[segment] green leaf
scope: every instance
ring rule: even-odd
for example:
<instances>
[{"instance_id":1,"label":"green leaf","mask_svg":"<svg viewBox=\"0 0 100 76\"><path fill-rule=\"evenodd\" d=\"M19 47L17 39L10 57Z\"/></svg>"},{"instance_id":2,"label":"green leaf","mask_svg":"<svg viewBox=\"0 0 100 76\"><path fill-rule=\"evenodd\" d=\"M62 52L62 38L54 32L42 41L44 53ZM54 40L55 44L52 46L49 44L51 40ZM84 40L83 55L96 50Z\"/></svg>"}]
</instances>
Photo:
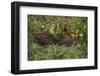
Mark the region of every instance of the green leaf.
<instances>
[{"instance_id":1,"label":"green leaf","mask_svg":"<svg viewBox=\"0 0 100 76\"><path fill-rule=\"evenodd\" d=\"M80 33L80 37L83 37L83 35L84 34Z\"/></svg>"},{"instance_id":2,"label":"green leaf","mask_svg":"<svg viewBox=\"0 0 100 76\"><path fill-rule=\"evenodd\" d=\"M77 34L79 31L79 29L77 29L76 32Z\"/></svg>"},{"instance_id":3,"label":"green leaf","mask_svg":"<svg viewBox=\"0 0 100 76\"><path fill-rule=\"evenodd\" d=\"M52 24L49 31L51 34L54 34L55 25L53 24Z\"/></svg>"}]
</instances>

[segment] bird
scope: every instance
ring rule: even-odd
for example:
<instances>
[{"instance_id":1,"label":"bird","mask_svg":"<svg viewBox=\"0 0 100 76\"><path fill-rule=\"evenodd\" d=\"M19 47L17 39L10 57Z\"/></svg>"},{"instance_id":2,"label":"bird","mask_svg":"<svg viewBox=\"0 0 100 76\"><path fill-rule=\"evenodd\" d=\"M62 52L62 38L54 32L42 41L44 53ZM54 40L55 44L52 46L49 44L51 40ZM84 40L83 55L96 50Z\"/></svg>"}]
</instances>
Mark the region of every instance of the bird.
<instances>
[{"instance_id":1,"label":"bird","mask_svg":"<svg viewBox=\"0 0 100 76\"><path fill-rule=\"evenodd\" d=\"M52 36L46 33L38 33L34 35L34 38L35 42L36 42L41 45L45 45L50 44L53 42L52 37Z\"/></svg>"},{"instance_id":2,"label":"bird","mask_svg":"<svg viewBox=\"0 0 100 76\"><path fill-rule=\"evenodd\" d=\"M69 27L64 27L64 34L72 37L77 34L75 33L77 32L75 32L71 30L67 28Z\"/></svg>"}]
</instances>

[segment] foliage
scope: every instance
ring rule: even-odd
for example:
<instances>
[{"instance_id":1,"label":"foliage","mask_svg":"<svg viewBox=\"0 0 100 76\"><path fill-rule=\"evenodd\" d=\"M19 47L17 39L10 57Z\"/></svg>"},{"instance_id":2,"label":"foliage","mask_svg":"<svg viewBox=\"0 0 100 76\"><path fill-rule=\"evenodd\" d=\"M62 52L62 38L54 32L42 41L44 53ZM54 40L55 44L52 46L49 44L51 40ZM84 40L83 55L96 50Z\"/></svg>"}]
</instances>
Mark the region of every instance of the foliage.
<instances>
[{"instance_id":1,"label":"foliage","mask_svg":"<svg viewBox=\"0 0 100 76\"><path fill-rule=\"evenodd\" d=\"M88 19L87 17L83 17L67 16L50 16L34 15L28 15L28 60L45 60L62 59L70 59L83 58L87 58L87 26L88 28L87 23ZM44 45L40 44L40 42L41 40L41 43L45 43ZM40 33L41 35L41 36L39 35Z\"/></svg>"}]
</instances>

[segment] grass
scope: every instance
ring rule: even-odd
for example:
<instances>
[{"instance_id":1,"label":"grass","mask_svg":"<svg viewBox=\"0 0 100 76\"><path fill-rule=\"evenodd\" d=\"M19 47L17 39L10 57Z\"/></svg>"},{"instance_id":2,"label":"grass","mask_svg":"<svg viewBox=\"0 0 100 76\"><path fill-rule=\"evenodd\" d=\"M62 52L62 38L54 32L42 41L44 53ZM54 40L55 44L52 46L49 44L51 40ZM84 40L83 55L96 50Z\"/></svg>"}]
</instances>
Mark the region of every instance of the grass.
<instances>
[{"instance_id":1,"label":"grass","mask_svg":"<svg viewBox=\"0 0 100 76\"><path fill-rule=\"evenodd\" d=\"M28 53L28 59L29 61L36 60L48 60L63 59L76 59L83 58L87 58L87 48L86 50L87 47L85 43L81 44L73 45L66 47L68 46L62 45L61 46L52 44L53 45L47 45L41 46L35 43L32 43L29 49L27 50L29 50Z\"/></svg>"}]
</instances>

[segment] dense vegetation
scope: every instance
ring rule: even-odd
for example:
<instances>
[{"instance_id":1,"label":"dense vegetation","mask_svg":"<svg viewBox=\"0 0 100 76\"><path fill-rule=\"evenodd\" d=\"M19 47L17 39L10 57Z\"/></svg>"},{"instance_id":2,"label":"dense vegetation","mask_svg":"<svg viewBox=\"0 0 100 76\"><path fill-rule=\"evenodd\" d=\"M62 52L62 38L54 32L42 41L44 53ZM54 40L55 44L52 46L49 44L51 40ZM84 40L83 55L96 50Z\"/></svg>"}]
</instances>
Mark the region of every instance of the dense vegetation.
<instances>
[{"instance_id":1,"label":"dense vegetation","mask_svg":"<svg viewBox=\"0 0 100 76\"><path fill-rule=\"evenodd\" d=\"M88 20L87 17L80 17L68 16L64 17L66 16L45 16L39 15L41 16L37 15L28 15L28 60L47 60L62 59L66 59L87 58L87 26L88 28L87 23Z\"/></svg>"}]
</instances>

